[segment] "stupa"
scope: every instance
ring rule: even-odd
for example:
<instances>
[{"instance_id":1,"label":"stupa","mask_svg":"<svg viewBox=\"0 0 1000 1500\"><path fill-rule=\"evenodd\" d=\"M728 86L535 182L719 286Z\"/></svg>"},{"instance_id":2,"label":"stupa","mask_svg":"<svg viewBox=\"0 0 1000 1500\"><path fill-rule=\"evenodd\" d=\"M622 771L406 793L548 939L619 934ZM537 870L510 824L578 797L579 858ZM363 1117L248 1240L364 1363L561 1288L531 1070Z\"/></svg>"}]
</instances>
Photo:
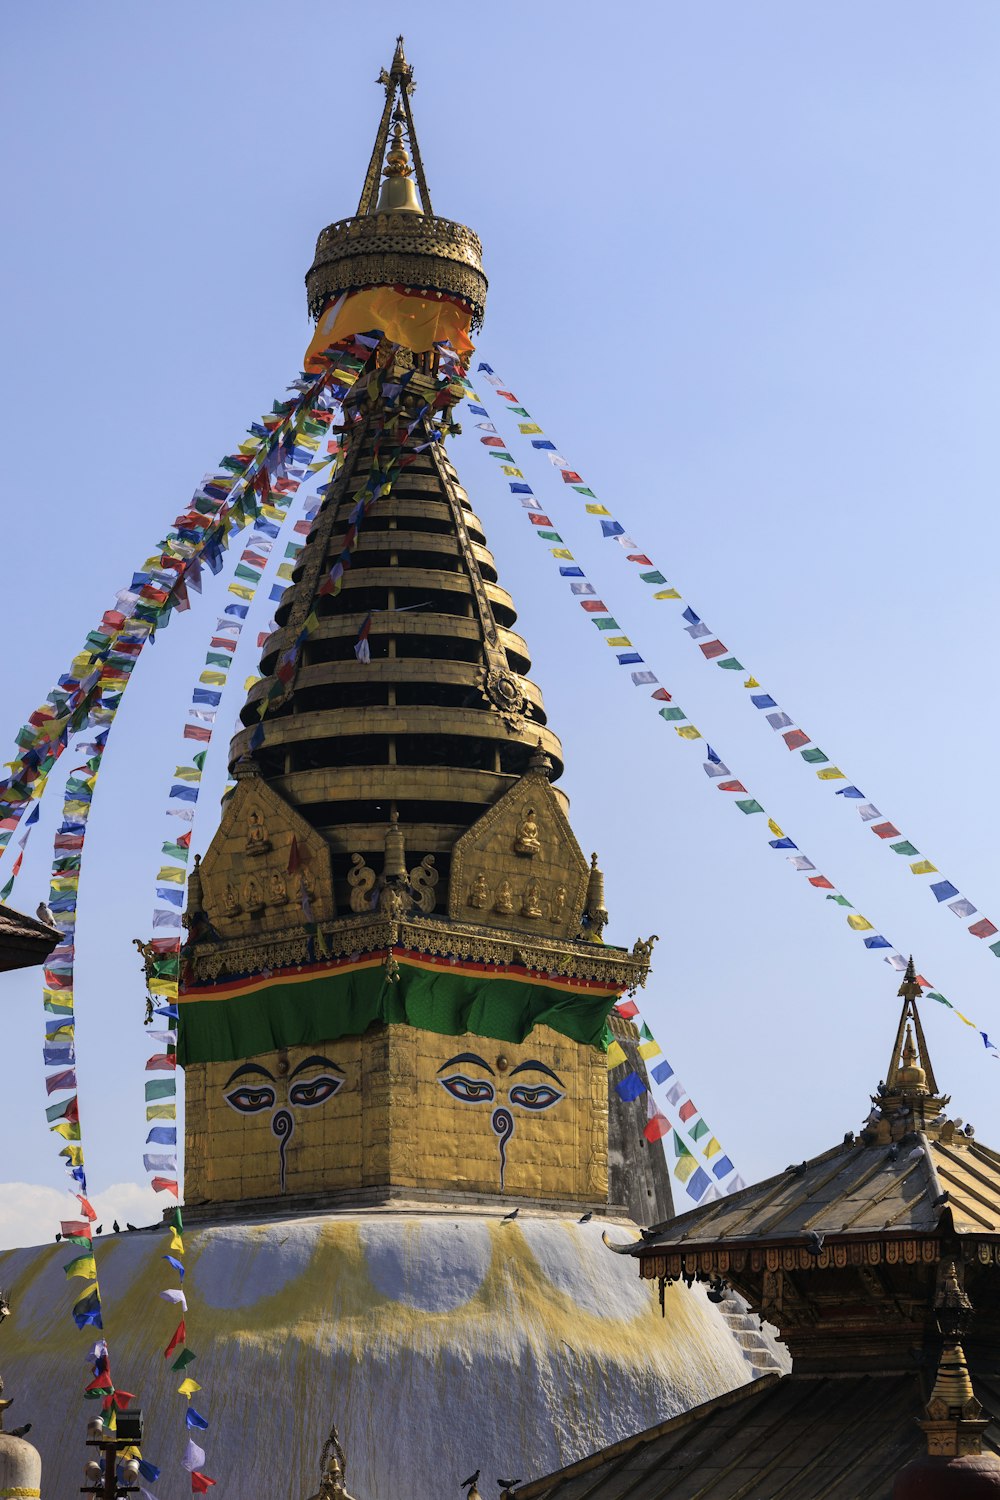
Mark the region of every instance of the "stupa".
<instances>
[{"instance_id":1,"label":"stupa","mask_svg":"<svg viewBox=\"0 0 1000 1500\"><path fill-rule=\"evenodd\" d=\"M761 1367L746 1360L731 1310L681 1286L657 1292L600 1244L605 1227L629 1240L634 1226L672 1211L662 1146L644 1141L635 1103L609 1102L605 1048L614 999L646 981L652 943L612 944L599 863L579 848L557 780L564 762L481 524L447 452L456 382L448 372L484 314L486 287L476 235L433 213L411 114L412 72L400 44L381 82L386 99L357 214L323 229L306 285L317 328L310 359L340 339L362 337L367 363L344 407L341 462L285 594L230 756L235 784L214 839L189 880L178 1049L186 1084L185 1231L189 1320L210 1417L212 1465L231 1495L259 1492L311 1493L318 1440L336 1422L351 1460L351 1489L363 1500L435 1495L476 1466L499 1476L520 1462L536 1474L749 1381ZM99 1241L101 1291L118 1378L142 1400L147 1450L163 1465L157 1500L185 1494L187 1475L167 1462L176 1438L176 1380L161 1352L164 1234L148 1231ZM53 1494L75 1489L78 1455L63 1433L79 1392L58 1247L0 1255L0 1280L17 1286L21 1316L10 1340Z\"/></svg>"}]
</instances>

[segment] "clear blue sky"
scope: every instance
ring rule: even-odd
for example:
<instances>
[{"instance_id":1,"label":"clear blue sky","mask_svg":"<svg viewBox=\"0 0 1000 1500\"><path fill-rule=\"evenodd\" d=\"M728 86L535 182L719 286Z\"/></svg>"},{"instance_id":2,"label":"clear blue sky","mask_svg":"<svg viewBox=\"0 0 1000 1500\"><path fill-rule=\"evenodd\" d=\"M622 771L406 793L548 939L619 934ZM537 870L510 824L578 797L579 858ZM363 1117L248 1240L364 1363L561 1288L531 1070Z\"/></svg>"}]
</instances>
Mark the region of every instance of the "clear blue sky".
<instances>
[{"instance_id":1,"label":"clear blue sky","mask_svg":"<svg viewBox=\"0 0 1000 1500\"><path fill-rule=\"evenodd\" d=\"M378 114L376 75L402 29L419 79L414 105L436 208L482 235L492 292L481 349L595 490L719 633L860 786L983 911L998 916L996 626L1000 213L996 191L1000 12L994 4L738 2L605 5L557 3L438 11L395 3L364 7L254 1L84 7L59 1L5 12L3 287L6 528L1 609L6 645L0 736L4 747L199 481L296 372L308 332L302 281L319 228L354 209ZM748 1179L824 1148L857 1124L886 1065L897 1012L894 978L702 774L699 757L659 720L571 600L482 450L466 435L454 451L520 613L553 726L564 738L574 825L585 848L601 852L615 941L661 934L645 1013L680 1075ZM98 790L80 902L79 1047L85 1138L93 1188L142 1179L143 990L130 938L147 934L165 798L188 694L213 621L218 588L159 639L130 686ZM536 465L536 488L628 634L734 770L834 881L968 1013L1000 1034L999 963L754 719L728 676L704 667L667 605L652 605L626 563ZM61 1188L64 1179L43 1116L39 977L6 977L0 1120L8 1179ZM1000 1145L999 1066L952 1016L928 1003L924 1016L940 1082L986 1140ZM46 888L46 841L38 830L17 897L31 911ZM194 838L203 848L212 833L213 794ZM221 721L235 718L243 669Z\"/></svg>"}]
</instances>

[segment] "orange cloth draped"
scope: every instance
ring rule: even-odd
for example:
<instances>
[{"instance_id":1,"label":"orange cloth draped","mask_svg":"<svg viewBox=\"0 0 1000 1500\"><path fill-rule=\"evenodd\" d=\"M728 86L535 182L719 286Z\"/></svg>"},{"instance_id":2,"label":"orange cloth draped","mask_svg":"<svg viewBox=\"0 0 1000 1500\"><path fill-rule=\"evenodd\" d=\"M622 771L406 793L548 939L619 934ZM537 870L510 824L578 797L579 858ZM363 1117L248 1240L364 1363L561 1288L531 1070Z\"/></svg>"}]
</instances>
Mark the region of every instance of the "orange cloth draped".
<instances>
[{"instance_id":1,"label":"orange cloth draped","mask_svg":"<svg viewBox=\"0 0 1000 1500\"><path fill-rule=\"evenodd\" d=\"M475 348L469 337L471 312L456 302L387 285L354 292L328 306L321 314L305 355L304 367L307 371L320 369L319 356L329 345L352 334L380 331L389 339L416 353L429 352L436 343L447 340L459 354L471 354Z\"/></svg>"}]
</instances>

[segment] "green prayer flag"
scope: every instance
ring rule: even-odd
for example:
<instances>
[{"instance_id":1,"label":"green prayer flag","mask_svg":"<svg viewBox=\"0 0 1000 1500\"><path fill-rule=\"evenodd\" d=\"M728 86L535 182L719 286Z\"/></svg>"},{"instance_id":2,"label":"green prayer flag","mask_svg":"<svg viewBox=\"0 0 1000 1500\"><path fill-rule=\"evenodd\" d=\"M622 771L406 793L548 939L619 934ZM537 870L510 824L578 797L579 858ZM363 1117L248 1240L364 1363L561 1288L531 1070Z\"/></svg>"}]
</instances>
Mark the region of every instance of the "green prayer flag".
<instances>
[{"instance_id":1,"label":"green prayer flag","mask_svg":"<svg viewBox=\"0 0 1000 1500\"><path fill-rule=\"evenodd\" d=\"M920 851L907 840L902 841L892 844L889 847L896 853L903 856L916 856Z\"/></svg>"},{"instance_id":2,"label":"green prayer flag","mask_svg":"<svg viewBox=\"0 0 1000 1500\"><path fill-rule=\"evenodd\" d=\"M595 499L597 498L593 491L589 487L580 485L573 485L572 488L583 496Z\"/></svg>"},{"instance_id":3,"label":"green prayer flag","mask_svg":"<svg viewBox=\"0 0 1000 1500\"><path fill-rule=\"evenodd\" d=\"M839 894L827 895L827 900L832 900L837 904L846 907L850 907L853 905L847 899L847 898Z\"/></svg>"},{"instance_id":4,"label":"green prayer flag","mask_svg":"<svg viewBox=\"0 0 1000 1500\"><path fill-rule=\"evenodd\" d=\"M207 652L205 659L206 665L212 665L227 669L231 666L232 658L227 654L219 652Z\"/></svg>"},{"instance_id":5,"label":"green prayer flag","mask_svg":"<svg viewBox=\"0 0 1000 1500\"><path fill-rule=\"evenodd\" d=\"M730 657L717 662L717 666L724 670L745 671L744 666L735 657Z\"/></svg>"},{"instance_id":6,"label":"green prayer flag","mask_svg":"<svg viewBox=\"0 0 1000 1500\"><path fill-rule=\"evenodd\" d=\"M235 577L254 583L259 583L261 576L261 572L250 567L243 563L239 563L235 570Z\"/></svg>"},{"instance_id":7,"label":"green prayer flag","mask_svg":"<svg viewBox=\"0 0 1000 1500\"><path fill-rule=\"evenodd\" d=\"M194 1352L188 1349L184 1349L172 1364L171 1369L175 1371L182 1371L195 1360L196 1356Z\"/></svg>"},{"instance_id":8,"label":"green prayer flag","mask_svg":"<svg viewBox=\"0 0 1000 1500\"><path fill-rule=\"evenodd\" d=\"M687 717L685 713L681 708L674 706L670 706L659 709L659 714L666 720L671 722L685 719Z\"/></svg>"},{"instance_id":9,"label":"green prayer flag","mask_svg":"<svg viewBox=\"0 0 1000 1500\"><path fill-rule=\"evenodd\" d=\"M598 618L594 619L594 623L598 629L604 631L621 629L617 621L610 616L605 618Z\"/></svg>"},{"instance_id":10,"label":"green prayer flag","mask_svg":"<svg viewBox=\"0 0 1000 1500\"><path fill-rule=\"evenodd\" d=\"M763 813L764 809L759 802L752 798L737 799L735 805L745 814Z\"/></svg>"},{"instance_id":11,"label":"green prayer flag","mask_svg":"<svg viewBox=\"0 0 1000 1500\"><path fill-rule=\"evenodd\" d=\"M804 761L811 764L817 764L829 761L829 758L822 750L817 747L811 747L800 751L801 755Z\"/></svg>"},{"instance_id":12,"label":"green prayer flag","mask_svg":"<svg viewBox=\"0 0 1000 1500\"><path fill-rule=\"evenodd\" d=\"M703 1119L698 1119L688 1133L691 1138L696 1141L709 1133L709 1128Z\"/></svg>"},{"instance_id":13,"label":"green prayer flag","mask_svg":"<svg viewBox=\"0 0 1000 1500\"><path fill-rule=\"evenodd\" d=\"M544 539L560 543L564 540L561 535L554 531L539 530L537 533L538 537Z\"/></svg>"},{"instance_id":14,"label":"green prayer flag","mask_svg":"<svg viewBox=\"0 0 1000 1500\"><path fill-rule=\"evenodd\" d=\"M661 572L654 570L641 573L639 576L642 582L658 585L668 582L666 578Z\"/></svg>"},{"instance_id":15,"label":"green prayer flag","mask_svg":"<svg viewBox=\"0 0 1000 1500\"><path fill-rule=\"evenodd\" d=\"M932 991L928 991L925 998L932 999L944 1005L948 1008L953 1008L950 1003L943 995L938 992Z\"/></svg>"},{"instance_id":16,"label":"green prayer flag","mask_svg":"<svg viewBox=\"0 0 1000 1500\"><path fill-rule=\"evenodd\" d=\"M145 1097L147 1101L172 1097L176 1094L176 1084L173 1078L160 1080L148 1080L145 1084Z\"/></svg>"}]
</instances>

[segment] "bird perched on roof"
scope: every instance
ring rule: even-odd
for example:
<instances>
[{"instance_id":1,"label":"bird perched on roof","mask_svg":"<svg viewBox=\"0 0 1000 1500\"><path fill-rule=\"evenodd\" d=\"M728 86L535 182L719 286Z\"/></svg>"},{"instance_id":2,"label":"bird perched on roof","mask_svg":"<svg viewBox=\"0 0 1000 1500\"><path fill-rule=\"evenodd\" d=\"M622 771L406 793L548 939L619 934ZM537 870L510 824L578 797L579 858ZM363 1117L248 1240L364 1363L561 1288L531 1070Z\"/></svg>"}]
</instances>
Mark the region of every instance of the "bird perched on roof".
<instances>
[{"instance_id":1,"label":"bird perched on roof","mask_svg":"<svg viewBox=\"0 0 1000 1500\"><path fill-rule=\"evenodd\" d=\"M825 1238L825 1234L814 1230L806 1230L807 1249L809 1253L817 1257L821 1254Z\"/></svg>"},{"instance_id":2,"label":"bird perched on roof","mask_svg":"<svg viewBox=\"0 0 1000 1500\"><path fill-rule=\"evenodd\" d=\"M517 1216L519 1212L519 1207L515 1207L512 1211L503 1216L501 1222L509 1222L514 1220Z\"/></svg>"},{"instance_id":3,"label":"bird perched on roof","mask_svg":"<svg viewBox=\"0 0 1000 1500\"><path fill-rule=\"evenodd\" d=\"M132 1232L137 1230L137 1226L126 1220L126 1230Z\"/></svg>"},{"instance_id":4,"label":"bird perched on roof","mask_svg":"<svg viewBox=\"0 0 1000 1500\"><path fill-rule=\"evenodd\" d=\"M11 1436L18 1438L24 1438L31 1429L33 1424L29 1422L19 1427L12 1430Z\"/></svg>"},{"instance_id":5,"label":"bird perched on roof","mask_svg":"<svg viewBox=\"0 0 1000 1500\"><path fill-rule=\"evenodd\" d=\"M44 901L40 901L36 910L36 916L39 921L50 927L54 926L54 918L53 914L48 906Z\"/></svg>"},{"instance_id":6,"label":"bird perched on roof","mask_svg":"<svg viewBox=\"0 0 1000 1500\"><path fill-rule=\"evenodd\" d=\"M504 1495L507 1495L523 1482L522 1480L509 1481L497 1478L496 1482Z\"/></svg>"},{"instance_id":7,"label":"bird perched on roof","mask_svg":"<svg viewBox=\"0 0 1000 1500\"><path fill-rule=\"evenodd\" d=\"M120 1226L116 1218L112 1223L113 1232L116 1234L120 1233Z\"/></svg>"},{"instance_id":8,"label":"bird perched on roof","mask_svg":"<svg viewBox=\"0 0 1000 1500\"><path fill-rule=\"evenodd\" d=\"M477 1485L481 1470L477 1469L470 1477L462 1481L460 1486L461 1488L470 1489Z\"/></svg>"},{"instance_id":9,"label":"bird perched on roof","mask_svg":"<svg viewBox=\"0 0 1000 1500\"><path fill-rule=\"evenodd\" d=\"M933 1200L933 1207L937 1208L945 1206L950 1200L950 1193L946 1190Z\"/></svg>"},{"instance_id":10,"label":"bird perched on roof","mask_svg":"<svg viewBox=\"0 0 1000 1500\"><path fill-rule=\"evenodd\" d=\"M58 1243L62 1240L62 1234L59 1232L55 1232L55 1242Z\"/></svg>"},{"instance_id":11,"label":"bird perched on roof","mask_svg":"<svg viewBox=\"0 0 1000 1500\"><path fill-rule=\"evenodd\" d=\"M95 1228L94 1232L95 1236L100 1236L103 1230L103 1225L100 1225Z\"/></svg>"},{"instance_id":12,"label":"bird perched on roof","mask_svg":"<svg viewBox=\"0 0 1000 1500\"><path fill-rule=\"evenodd\" d=\"M579 1217L578 1223L587 1223L592 1219L593 1215L591 1211L588 1211Z\"/></svg>"}]
</instances>

